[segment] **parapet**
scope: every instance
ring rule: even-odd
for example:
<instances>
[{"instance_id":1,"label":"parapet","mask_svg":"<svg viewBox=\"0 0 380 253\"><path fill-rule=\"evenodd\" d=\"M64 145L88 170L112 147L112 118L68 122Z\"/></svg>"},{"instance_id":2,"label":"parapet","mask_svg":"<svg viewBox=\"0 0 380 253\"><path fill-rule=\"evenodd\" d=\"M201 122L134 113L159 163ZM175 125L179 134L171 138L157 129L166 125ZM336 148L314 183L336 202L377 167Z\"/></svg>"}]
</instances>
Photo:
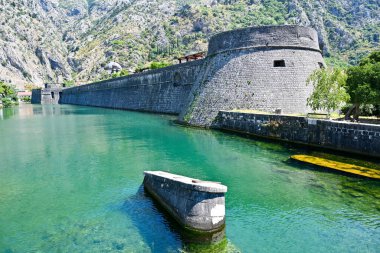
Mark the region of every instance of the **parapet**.
<instances>
[{"instance_id":1,"label":"parapet","mask_svg":"<svg viewBox=\"0 0 380 253\"><path fill-rule=\"evenodd\" d=\"M212 55L230 50L254 48L266 49L275 48L295 48L320 51L317 32L313 28L293 25L287 25L283 26L274 26L252 27L228 31L214 35L210 40L208 51L208 55Z\"/></svg>"},{"instance_id":2,"label":"parapet","mask_svg":"<svg viewBox=\"0 0 380 253\"><path fill-rule=\"evenodd\" d=\"M144 186L147 191L185 228L193 231L202 232L214 232L223 229L225 224L225 194L227 191L227 187L219 183L204 181L160 171L145 171Z\"/></svg>"}]
</instances>

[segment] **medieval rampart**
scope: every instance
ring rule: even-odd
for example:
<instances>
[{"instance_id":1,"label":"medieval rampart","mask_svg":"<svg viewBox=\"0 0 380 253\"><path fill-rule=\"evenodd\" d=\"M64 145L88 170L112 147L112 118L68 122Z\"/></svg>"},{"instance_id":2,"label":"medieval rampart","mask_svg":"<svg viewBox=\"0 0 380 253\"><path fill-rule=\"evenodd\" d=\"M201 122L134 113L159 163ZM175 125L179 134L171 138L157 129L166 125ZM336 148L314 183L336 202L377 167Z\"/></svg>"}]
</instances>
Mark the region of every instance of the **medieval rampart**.
<instances>
[{"instance_id":1,"label":"medieval rampart","mask_svg":"<svg viewBox=\"0 0 380 253\"><path fill-rule=\"evenodd\" d=\"M284 113L304 113L308 111L306 101L312 91L312 87L306 85L306 80L314 70L324 66L323 58L319 49L317 32L311 28L295 26L271 26L267 27L254 27L221 33L213 37L210 41L207 60L193 87L184 110L180 116L180 120L189 124L208 127L212 126L219 110L244 109L259 110L269 112L280 111Z\"/></svg>"},{"instance_id":2,"label":"medieval rampart","mask_svg":"<svg viewBox=\"0 0 380 253\"><path fill-rule=\"evenodd\" d=\"M308 111L306 100L312 90L312 86L306 86L306 81L309 75L316 69L325 65L318 44L318 37L316 31L311 28L295 26L268 26L266 27L254 27L225 32L215 35L210 41L208 55L205 59L124 77L68 89L64 90L61 103L155 112L162 113L180 114L179 120L192 125L207 127L212 126L219 110L244 109L252 109L272 112L276 110L285 113L302 113Z\"/></svg>"},{"instance_id":3,"label":"medieval rampart","mask_svg":"<svg viewBox=\"0 0 380 253\"><path fill-rule=\"evenodd\" d=\"M152 70L141 73L119 78L108 80L86 85L65 89L60 102L64 104L70 104L92 106L121 109L135 110L173 114L179 114L183 107L186 101L196 76L203 64L203 60L199 60L155 70Z\"/></svg>"}]
</instances>

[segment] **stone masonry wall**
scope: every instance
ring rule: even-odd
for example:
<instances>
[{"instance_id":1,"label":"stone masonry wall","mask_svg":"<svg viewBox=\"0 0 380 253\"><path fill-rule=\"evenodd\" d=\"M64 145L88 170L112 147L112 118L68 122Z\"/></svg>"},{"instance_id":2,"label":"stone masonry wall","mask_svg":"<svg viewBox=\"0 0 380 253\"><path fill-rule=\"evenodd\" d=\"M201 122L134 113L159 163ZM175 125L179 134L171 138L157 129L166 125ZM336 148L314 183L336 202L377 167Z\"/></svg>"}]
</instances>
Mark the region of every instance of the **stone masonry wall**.
<instances>
[{"instance_id":1,"label":"stone masonry wall","mask_svg":"<svg viewBox=\"0 0 380 253\"><path fill-rule=\"evenodd\" d=\"M41 104L42 94L41 89L34 89L32 90L31 103L34 104Z\"/></svg>"},{"instance_id":2,"label":"stone masonry wall","mask_svg":"<svg viewBox=\"0 0 380 253\"><path fill-rule=\"evenodd\" d=\"M200 79L193 88L189 104L181 115L181 119L191 125L205 126L207 127L212 126L214 120L220 110L243 109L251 109L269 112L273 112L277 109L281 109L283 113L304 113L309 111L306 102L312 91L312 86L306 86L306 81L309 76L315 69L319 68L318 62L323 62L320 52L299 50L291 50L287 49L259 51L253 49L243 51L218 54L207 61L207 68L202 70ZM273 61L279 59L284 59L287 67L273 67Z\"/></svg>"},{"instance_id":3,"label":"stone masonry wall","mask_svg":"<svg viewBox=\"0 0 380 253\"><path fill-rule=\"evenodd\" d=\"M219 110L250 109L272 112L279 109L284 113L304 113L310 111L305 102L312 91L312 87L306 85L306 80L314 70L325 64L318 45L318 39L316 31L310 28L294 26L276 26L272 27L255 27L226 32L217 35L212 38L209 45L209 54L205 62L204 67L192 89L186 105L180 115L180 120L189 124L206 127L212 126ZM278 61L285 66L275 65Z\"/></svg>"},{"instance_id":4,"label":"stone masonry wall","mask_svg":"<svg viewBox=\"0 0 380 253\"><path fill-rule=\"evenodd\" d=\"M200 232L210 232L219 230L224 227L225 221L225 193L228 187L212 182L207 182L160 171L146 171L144 179L144 187L178 222L186 228Z\"/></svg>"},{"instance_id":5,"label":"stone masonry wall","mask_svg":"<svg viewBox=\"0 0 380 253\"><path fill-rule=\"evenodd\" d=\"M324 120L310 119L304 117L300 117L279 115L272 115L245 113L226 111L221 111L218 115L215 127L222 129L242 132L268 138L276 139L315 146L366 155L380 157L380 125L361 124L355 123Z\"/></svg>"},{"instance_id":6,"label":"stone masonry wall","mask_svg":"<svg viewBox=\"0 0 380 253\"><path fill-rule=\"evenodd\" d=\"M305 102L312 91L312 86L306 86L306 80L313 71L325 65L319 48L317 32L311 28L296 26L268 26L264 27L253 27L220 33L212 37L209 46L208 55L205 59L120 78L63 90L60 102L66 104L73 104L164 113L179 114L179 121L195 126L212 127L220 110L245 109L251 109L269 112L280 110L284 113L304 113L310 111Z\"/></svg>"},{"instance_id":7,"label":"stone masonry wall","mask_svg":"<svg viewBox=\"0 0 380 253\"><path fill-rule=\"evenodd\" d=\"M231 50L252 48L252 47L265 49L269 47L282 48L302 48L310 50L320 51L318 39L316 31L311 28L293 25L289 25L285 26L273 26L251 27L233 30L220 33L212 37L209 44L208 55L225 52Z\"/></svg>"},{"instance_id":8,"label":"stone masonry wall","mask_svg":"<svg viewBox=\"0 0 380 253\"><path fill-rule=\"evenodd\" d=\"M39 89L33 89L32 92L31 103L34 104L57 104L59 103L61 94L62 88L56 87L45 87L47 88Z\"/></svg>"},{"instance_id":9,"label":"stone masonry wall","mask_svg":"<svg viewBox=\"0 0 380 253\"><path fill-rule=\"evenodd\" d=\"M190 62L176 65L157 70L153 70L128 76L104 81L92 84L70 88L63 90L60 103L65 104L70 104L81 105L134 110L154 112L161 113L178 114L182 109L188 96L195 79L196 75L203 64L203 60Z\"/></svg>"}]
</instances>

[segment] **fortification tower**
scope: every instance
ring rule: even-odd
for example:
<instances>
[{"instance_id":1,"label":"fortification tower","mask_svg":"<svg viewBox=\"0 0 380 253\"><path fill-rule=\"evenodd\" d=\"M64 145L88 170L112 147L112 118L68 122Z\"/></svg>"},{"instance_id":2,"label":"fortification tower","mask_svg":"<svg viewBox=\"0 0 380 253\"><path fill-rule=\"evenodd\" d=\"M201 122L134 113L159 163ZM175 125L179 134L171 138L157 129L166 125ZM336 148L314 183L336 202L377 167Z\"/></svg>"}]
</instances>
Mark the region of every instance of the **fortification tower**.
<instances>
[{"instance_id":1,"label":"fortification tower","mask_svg":"<svg viewBox=\"0 0 380 253\"><path fill-rule=\"evenodd\" d=\"M188 98L187 103L180 115L180 120L190 124L207 127L212 126L214 120L220 110L245 109L261 110L267 112L273 112L280 109L282 113L304 113L309 111L306 101L312 91L312 87L306 85L306 80L313 71L324 66L324 61L319 46L317 32L311 28L296 26L266 26L264 27L253 27L220 33L212 37L209 44L208 55Z\"/></svg>"}]
</instances>

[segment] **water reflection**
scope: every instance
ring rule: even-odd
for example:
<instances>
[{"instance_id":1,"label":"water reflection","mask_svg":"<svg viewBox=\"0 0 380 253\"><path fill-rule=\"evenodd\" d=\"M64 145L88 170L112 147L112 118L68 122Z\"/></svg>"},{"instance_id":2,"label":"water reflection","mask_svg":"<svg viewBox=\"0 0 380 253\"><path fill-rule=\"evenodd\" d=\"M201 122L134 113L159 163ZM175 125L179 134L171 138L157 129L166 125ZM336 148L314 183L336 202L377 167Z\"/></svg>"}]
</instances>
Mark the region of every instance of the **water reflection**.
<instances>
[{"instance_id":1,"label":"water reflection","mask_svg":"<svg viewBox=\"0 0 380 253\"><path fill-rule=\"evenodd\" d=\"M218 232L206 234L199 234L184 229L171 217L169 213L158 204L144 189L142 184L136 194L126 200L122 206L121 211L126 214L133 224L139 231L139 233L143 238L145 244L149 245L152 252L167 252L180 249L181 247L181 252L239 252L226 238L225 228ZM172 248L174 244L168 244L168 240L162 240L163 236L167 238L173 237L179 240L182 245L177 245L177 249Z\"/></svg>"},{"instance_id":2,"label":"water reflection","mask_svg":"<svg viewBox=\"0 0 380 253\"><path fill-rule=\"evenodd\" d=\"M0 120L6 120L12 117L16 116L21 119L30 118L34 116L50 116L71 115L97 115L104 114L103 110L93 111L89 114L88 108L84 107L66 106L64 107L60 105L37 105L25 104L21 104L18 106L8 108L4 108L0 109ZM108 113L113 111L111 110L107 110Z\"/></svg>"},{"instance_id":3,"label":"water reflection","mask_svg":"<svg viewBox=\"0 0 380 253\"><path fill-rule=\"evenodd\" d=\"M17 107L13 107L9 108L6 108L0 109L0 120L3 120L8 119L15 115L16 115L17 110L16 112Z\"/></svg>"}]
</instances>

